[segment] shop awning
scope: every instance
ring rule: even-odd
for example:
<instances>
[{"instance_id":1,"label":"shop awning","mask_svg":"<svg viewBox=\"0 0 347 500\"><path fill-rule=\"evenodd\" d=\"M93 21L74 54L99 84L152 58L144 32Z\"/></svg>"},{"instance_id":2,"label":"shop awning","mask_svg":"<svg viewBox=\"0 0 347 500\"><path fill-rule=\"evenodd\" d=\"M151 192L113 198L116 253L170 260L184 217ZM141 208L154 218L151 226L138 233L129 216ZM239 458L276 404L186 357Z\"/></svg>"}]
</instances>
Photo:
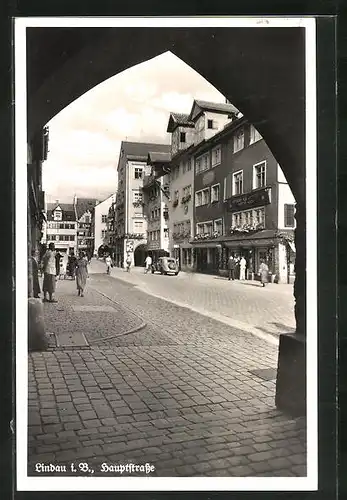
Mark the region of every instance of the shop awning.
<instances>
[{"instance_id":1,"label":"shop awning","mask_svg":"<svg viewBox=\"0 0 347 500\"><path fill-rule=\"evenodd\" d=\"M220 242L200 241L198 242L194 242L192 246L192 247L197 248L217 248L221 247L221 243Z\"/></svg>"}]
</instances>

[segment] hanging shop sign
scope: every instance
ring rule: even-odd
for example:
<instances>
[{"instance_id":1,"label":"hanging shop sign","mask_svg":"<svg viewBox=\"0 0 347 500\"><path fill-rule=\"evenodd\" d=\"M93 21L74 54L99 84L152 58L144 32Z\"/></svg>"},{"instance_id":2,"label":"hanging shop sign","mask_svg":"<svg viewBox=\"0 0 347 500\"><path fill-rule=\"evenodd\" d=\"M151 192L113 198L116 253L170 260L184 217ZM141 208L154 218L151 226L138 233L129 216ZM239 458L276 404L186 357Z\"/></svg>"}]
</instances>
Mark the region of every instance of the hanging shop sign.
<instances>
[{"instance_id":1,"label":"hanging shop sign","mask_svg":"<svg viewBox=\"0 0 347 500\"><path fill-rule=\"evenodd\" d=\"M227 207L228 211L236 211L245 209L249 209L254 207L266 205L270 203L270 188L266 188L264 189L248 193L242 195L238 195L234 196L227 201Z\"/></svg>"}]
</instances>

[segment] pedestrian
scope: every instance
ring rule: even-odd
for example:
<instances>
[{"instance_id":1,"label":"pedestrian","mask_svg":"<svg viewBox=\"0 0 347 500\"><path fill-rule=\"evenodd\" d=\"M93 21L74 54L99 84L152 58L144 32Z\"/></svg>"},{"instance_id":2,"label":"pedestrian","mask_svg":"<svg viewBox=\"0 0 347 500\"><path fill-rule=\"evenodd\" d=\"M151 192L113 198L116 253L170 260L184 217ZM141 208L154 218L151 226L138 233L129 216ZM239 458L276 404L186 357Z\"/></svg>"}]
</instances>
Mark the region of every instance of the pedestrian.
<instances>
[{"instance_id":1,"label":"pedestrian","mask_svg":"<svg viewBox=\"0 0 347 500\"><path fill-rule=\"evenodd\" d=\"M68 258L68 272L72 279L74 280L75 278L76 266L76 262L77 260L73 250L73 248Z\"/></svg>"},{"instance_id":2,"label":"pedestrian","mask_svg":"<svg viewBox=\"0 0 347 500\"><path fill-rule=\"evenodd\" d=\"M268 265L264 262L266 261L261 260L261 262L258 273L260 276L260 280L263 288L264 287L265 287L268 282L268 276L269 270Z\"/></svg>"},{"instance_id":3,"label":"pedestrian","mask_svg":"<svg viewBox=\"0 0 347 500\"><path fill-rule=\"evenodd\" d=\"M228 260L228 279L231 280L231 279L234 280L235 278L235 269L236 263L233 255L230 255L230 256Z\"/></svg>"},{"instance_id":4,"label":"pedestrian","mask_svg":"<svg viewBox=\"0 0 347 500\"><path fill-rule=\"evenodd\" d=\"M62 278L65 279L67 274L68 260L68 256L65 252L61 260L60 269L60 275L64 277Z\"/></svg>"},{"instance_id":5,"label":"pedestrian","mask_svg":"<svg viewBox=\"0 0 347 500\"><path fill-rule=\"evenodd\" d=\"M78 296L84 297L84 290L86 285L86 281L89 276L88 273L88 259L86 253L87 252L82 251L79 253L79 257L76 262L76 281L78 293Z\"/></svg>"},{"instance_id":6,"label":"pedestrian","mask_svg":"<svg viewBox=\"0 0 347 500\"><path fill-rule=\"evenodd\" d=\"M36 250L32 250L31 261L32 270L33 284L33 297L38 299L41 292L38 275L39 271L38 260L37 261L38 256L38 252Z\"/></svg>"},{"instance_id":7,"label":"pedestrian","mask_svg":"<svg viewBox=\"0 0 347 500\"><path fill-rule=\"evenodd\" d=\"M56 286L56 259L55 248L54 243L50 243L48 249L45 254L43 258L43 268L44 272L43 289L44 297L43 302L48 302L55 303L58 301L53 298ZM48 293L49 299L46 298Z\"/></svg>"},{"instance_id":8,"label":"pedestrian","mask_svg":"<svg viewBox=\"0 0 347 500\"><path fill-rule=\"evenodd\" d=\"M152 259L150 255L148 255L145 260L145 271L146 275L151 269L152 261Z\"/></svg>"},{"instance_id":9,"label":"pedestrian","mask_svg":"<svg viewBox=\"0 0 347 500\"><path fill-rule=\"evenodd\" d=\"M57 251L55 255L56 271L56 280L58 280L60 276L60 265L61 257L62 257L59 251Z\"/></svg>"},{"instance_id":10,"label":"pedestrian","mask_svg":"<svg viewBox=\"0 0 347 500\"><path fill-rule=\"evenodd\" d=\"M111 256L108 253L105 259L106 269L107 274L110 274L110 270L112 266L113 267Z\"/></svg>"},{"instance_id":11,"label":"pedestrian","mask_svg":"<svg viewBox=\"0 0 347 500\"><path fill-rule=\"evenodd\" d=\"M246 260L242 255L240 262L240 280L245 280L246 278Z\"/></svg>"},{"instance_id":12,"label":"pedestrian","mask_svg":"<svg viewBox=\"0 0 347 500\"><path fill-rule=\"evenodd\" d=\"M132 261L130 253L127 255L126 262L126 268L127 272L130 272L131 265Z\"/></svg>"}]
</instances>

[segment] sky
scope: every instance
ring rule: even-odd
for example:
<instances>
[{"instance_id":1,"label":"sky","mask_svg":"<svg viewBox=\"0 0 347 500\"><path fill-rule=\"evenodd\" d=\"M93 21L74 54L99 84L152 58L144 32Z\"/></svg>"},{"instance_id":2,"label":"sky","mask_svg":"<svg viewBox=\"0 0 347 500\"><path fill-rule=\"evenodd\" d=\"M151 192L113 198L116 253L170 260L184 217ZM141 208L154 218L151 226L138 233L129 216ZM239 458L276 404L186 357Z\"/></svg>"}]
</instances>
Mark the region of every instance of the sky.
<instances>
[{"instance_id":1,"label":"sky","mask_svg":"<svg viewBox=\"0 0 347 500\"><path fill-rule=\"evenodd\" d=\"M225 102L225 98L207 81L185 63L169 51L150 60L135 66L107 80L85 94L64 109L49 122L49 148L48 157L43 166L43 186L47 202L72 202L73 196L97 198L101 201L117 190L117 167L121 140L144 142L170 143L170 135L166 131L170 111L189 113L194 99L199 99L216 102Z\"/></svg>"}]
</instances>

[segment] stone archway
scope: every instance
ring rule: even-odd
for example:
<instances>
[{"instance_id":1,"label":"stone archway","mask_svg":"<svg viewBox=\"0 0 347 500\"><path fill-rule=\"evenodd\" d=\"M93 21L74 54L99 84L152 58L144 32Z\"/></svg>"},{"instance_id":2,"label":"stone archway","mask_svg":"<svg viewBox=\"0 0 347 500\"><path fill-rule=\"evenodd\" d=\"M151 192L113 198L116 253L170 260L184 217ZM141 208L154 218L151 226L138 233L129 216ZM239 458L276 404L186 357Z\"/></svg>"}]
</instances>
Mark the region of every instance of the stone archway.
<instances>
[{"instance_id":1,"label":"stone archway","mask_svg":"<svg viewBox=\"0 0 347 500\"><path fill-rule=\"evenodd\" d=\"M135 248L134 253L134 263L135 267L143 267L147 252L147 245L145 244L140 244Z\"/></svg>"},{"instance_id":2,"label":"stone archway","mask_svg":"<svg viewBox=\"0 0 347 500\"><path fill-rule=\"evenodd\" d=\"M288 352L289 369L284 377L291 385L287 393L287 403L292 404L293 399L302 399L300 389L305 386L302 382L303 371L295 369L296 383L290 369L305 350L306 318L305 306L306 300L305 163L305 28L258 28L27 28L28 86L28 139L32 139L39 130L62 109L89 90L114 75L169 50L189 65L214 86L241 111L260 132L283 170L297 203L296 208L297 227L295 236L296 256L296 276L294 290L297 337L282 342L282 352Z\"/></svg>"}]
</instances>

